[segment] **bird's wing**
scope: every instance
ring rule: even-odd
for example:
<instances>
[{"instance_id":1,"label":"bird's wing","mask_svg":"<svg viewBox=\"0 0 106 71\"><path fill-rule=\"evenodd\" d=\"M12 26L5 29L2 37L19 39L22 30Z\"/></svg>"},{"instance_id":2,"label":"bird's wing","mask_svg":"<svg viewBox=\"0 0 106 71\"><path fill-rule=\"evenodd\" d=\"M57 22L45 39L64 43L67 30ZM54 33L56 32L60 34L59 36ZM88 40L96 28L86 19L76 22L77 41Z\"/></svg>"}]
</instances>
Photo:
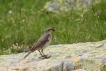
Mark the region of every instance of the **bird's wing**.
<instances>
[{"instance_id":1,"label":"bird's wing","mask_svg":"<svg viewBox=\"0 0 106 71\"><path fill-rule=\"evenodd\" d=\"M50 34L45 34L37 41L36 45L35 43L31 49L32 52L40 48L44 48L43 47L49 40Z\"/></svg>"},{"instance_id":2,"label":"bird's wing","mask_svg":"<svg viewBox=\"0 0 106 71\"><path fill-rule=\"evenodd\" d=\"M30 52L28 52L28 54L24 56L24 60L31 52L33 52L38 49L43 47L49 40L50 34L44 34L37 42L37 43L32 46L34 47L32 47Z\"/></svg>"}]
</instances>

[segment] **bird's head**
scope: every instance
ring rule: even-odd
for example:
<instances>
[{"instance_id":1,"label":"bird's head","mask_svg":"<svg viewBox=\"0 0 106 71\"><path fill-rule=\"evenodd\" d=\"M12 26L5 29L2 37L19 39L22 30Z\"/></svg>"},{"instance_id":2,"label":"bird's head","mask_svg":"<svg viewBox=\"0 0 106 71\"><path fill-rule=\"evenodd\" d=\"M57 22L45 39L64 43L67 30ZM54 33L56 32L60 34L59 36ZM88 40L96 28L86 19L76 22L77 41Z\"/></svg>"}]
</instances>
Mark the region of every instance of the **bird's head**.
<instances>
[{"instance_id":1,"label":"bird's head","mask_svg":"<svg viewBox=\"0 0 106 71\"><path fill-rule=\"evenodd\" d=\"M55 27L50 28L46 29L45 33L50 33L51 31L55 31Z\"/></svg>"}]
</instances>

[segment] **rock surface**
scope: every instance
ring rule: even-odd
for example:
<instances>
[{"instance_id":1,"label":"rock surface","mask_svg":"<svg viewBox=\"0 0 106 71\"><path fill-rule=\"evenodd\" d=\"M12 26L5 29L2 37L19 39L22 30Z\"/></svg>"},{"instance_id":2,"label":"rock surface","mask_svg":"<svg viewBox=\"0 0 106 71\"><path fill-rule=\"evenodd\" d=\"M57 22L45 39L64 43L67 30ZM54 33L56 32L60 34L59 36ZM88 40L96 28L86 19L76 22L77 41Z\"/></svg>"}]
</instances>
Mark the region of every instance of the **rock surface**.
<instances>
[{"instance_id":1,"label":"rock surface","mask_svg":"<svg viewBox=\"0 0 106 71\"><path fill-rule=\"evenodd\" d=\"M100 0L53 0L48 2L47 2L44 8L45 10L53 12L60 12L58 13L63 12L65 12L70 11L74 9L75 10L82 10L86 11L87 9L91 8L93 4L100 3Z\"/></svg>"},{"instance_id":2,"label":"rock surface","mask_svg":"<svg viewBox=\"0 0 106 71\"><path fill-rule=\"evenodd\" d=\"M0 58L0 71L106 71L106 40L98 42L96 42L76 43L78 44L68 44L52 45L48 47L48 48L44 50L45 53L51 55L51 58L46 59L42 59L38 57L40 56L38 52L39 51L36 51L29 55L26 59L22 60L22 59L25 55L26 53L13 54L9 55L1 55Z\"/></svg>"}]
</instances>

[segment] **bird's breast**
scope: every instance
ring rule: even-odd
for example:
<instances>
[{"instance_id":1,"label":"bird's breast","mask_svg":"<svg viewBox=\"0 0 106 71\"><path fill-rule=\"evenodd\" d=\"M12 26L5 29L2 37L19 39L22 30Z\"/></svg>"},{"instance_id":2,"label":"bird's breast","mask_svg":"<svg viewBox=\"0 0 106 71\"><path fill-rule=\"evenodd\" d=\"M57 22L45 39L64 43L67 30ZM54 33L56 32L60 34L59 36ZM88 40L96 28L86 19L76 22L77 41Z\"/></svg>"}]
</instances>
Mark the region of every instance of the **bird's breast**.
<instances>
[{"instance_id":1,"label":"bird's breast","mask_svg":"<svg viewBox=\"0 0 106 71\"><path fill-rule=\"evenodd\" d=\"M45 45L44 48L48 46L50 43L52 39L52 37L50 36L48 37L48 41Z\"/></svg>"}]
</instances>

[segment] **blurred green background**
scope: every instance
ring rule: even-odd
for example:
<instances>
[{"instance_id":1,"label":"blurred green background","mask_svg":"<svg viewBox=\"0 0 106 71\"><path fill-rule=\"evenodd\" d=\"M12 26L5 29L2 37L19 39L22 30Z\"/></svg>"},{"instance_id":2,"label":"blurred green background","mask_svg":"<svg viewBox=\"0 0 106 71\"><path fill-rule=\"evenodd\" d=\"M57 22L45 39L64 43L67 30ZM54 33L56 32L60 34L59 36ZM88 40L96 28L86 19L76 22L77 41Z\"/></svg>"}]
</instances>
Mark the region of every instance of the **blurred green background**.
<instances>
[{"instance_id":1,"label":"blurred green background","mask_svg":"<svg viewBox=\"0 0 106 71\"><path fill-rule=\"evenodd\" d=\"M59 13L55 13L44 10L42 10L47 2L51 0L32 0L28 1L24 0L0 0L0 55L2 54L6 54L22 52L27 46L31 45L36 42L39 37L43 34L45 29L49 27L55 26L56 30L57 31L53 32L53 40L51 44L67 44L83 42L93 42L100 41L106 39L106 2L105 0L101 0L101 2L97 4L92 6L87 12L80 11L70 10L69 12Z\"/></svg>"}]
</instances>

